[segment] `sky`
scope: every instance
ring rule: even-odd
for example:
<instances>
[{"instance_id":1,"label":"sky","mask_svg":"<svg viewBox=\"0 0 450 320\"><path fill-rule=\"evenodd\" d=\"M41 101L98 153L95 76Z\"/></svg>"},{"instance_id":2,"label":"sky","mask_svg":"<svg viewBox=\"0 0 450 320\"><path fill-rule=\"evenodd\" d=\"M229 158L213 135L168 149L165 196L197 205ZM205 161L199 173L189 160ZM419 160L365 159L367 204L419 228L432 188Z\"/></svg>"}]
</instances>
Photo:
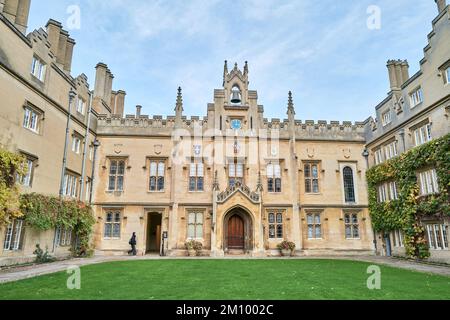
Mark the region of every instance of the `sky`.
<instances>
[{"instance_id":1,"label":"sky","mask_svg":"<svg viewBox=\"0 0 450 320\"><path fill-rule=\"evenodd\" d=\"M250 89L258 91L258 103L264 106L266 118L286 118L288 91L293 92L297 120L316 120L363 121L374 114L374 107L386 97L389 85L386 63L388 59L408 59L410 66L410 75L417 73L427 41L427 35L432 29L431 21L437 16L437 9L433 0L249 0L222 1L218 0L32 0L28 32L43 27L50 18L60 21L77 43L74 51L72 75L86 74L93 90L95 79L95 66L100 61L106 63L114 75L113 89L127 91L125 114L135 114L135 105L143 105L142 114L173 116L178 85L183 88L184 111L185 116L206 116L207 103L213 102L213 91L222 87L223 68L224 60L228 60L230 70L236 61L240 68L248 61ZM367 22L373 22L373 6L379 10L379 23L369 28Z\"/></svg>"}]
</instances>

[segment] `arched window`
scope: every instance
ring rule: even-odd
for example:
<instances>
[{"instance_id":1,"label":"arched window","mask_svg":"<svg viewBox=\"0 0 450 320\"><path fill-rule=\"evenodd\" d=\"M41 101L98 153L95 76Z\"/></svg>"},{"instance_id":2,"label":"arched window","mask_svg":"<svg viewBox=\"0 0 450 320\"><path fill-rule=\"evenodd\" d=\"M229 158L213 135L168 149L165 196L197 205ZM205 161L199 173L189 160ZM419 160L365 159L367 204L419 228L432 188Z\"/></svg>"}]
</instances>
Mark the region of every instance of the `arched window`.
<instances>
[{"instance_id":1,"label":"arched window","mask_svg":"<svg viewBox=\"0 0 450 320\"><path fill-rule=\"evenodd\" d=\"M343 170L344 194L345 192L345 202L355 202L355 194L354 185L353 172L352 168L351 168L347 166Z\"/></svg>"}]
</instances>

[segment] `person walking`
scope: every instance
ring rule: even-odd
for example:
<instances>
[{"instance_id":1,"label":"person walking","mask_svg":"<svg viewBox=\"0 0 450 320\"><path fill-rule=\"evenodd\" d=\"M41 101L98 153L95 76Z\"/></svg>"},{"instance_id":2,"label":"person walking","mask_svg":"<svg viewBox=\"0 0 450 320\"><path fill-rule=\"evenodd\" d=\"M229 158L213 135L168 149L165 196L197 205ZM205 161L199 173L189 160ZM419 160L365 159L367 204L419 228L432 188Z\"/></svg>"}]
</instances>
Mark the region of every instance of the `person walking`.
<instances>
[{"instance_id":1,"label":"person walking","mask_svg":"<svg viewBox=\"0 0 450 320\"><path fill-rule=\"evenodd\" d=\"M133 232L132 236L129 242L129 244L131 245L131 249L132 250L128 251L129 256L131 254L133 254L133 256L135 256L137 255L136 246L137 242L136 240L136 236L135 232Z\"/></svg>"}]
</instances>

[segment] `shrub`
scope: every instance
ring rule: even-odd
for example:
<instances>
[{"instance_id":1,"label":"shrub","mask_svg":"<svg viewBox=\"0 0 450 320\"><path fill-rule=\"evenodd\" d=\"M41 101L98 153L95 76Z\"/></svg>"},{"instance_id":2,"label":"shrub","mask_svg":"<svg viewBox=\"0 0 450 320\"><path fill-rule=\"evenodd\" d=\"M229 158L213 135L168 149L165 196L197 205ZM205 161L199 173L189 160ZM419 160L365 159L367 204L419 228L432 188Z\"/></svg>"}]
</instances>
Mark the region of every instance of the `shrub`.
<instances>
[{"instance_id":1,"label":"shrub","mask_svg":"<svg viewBox=\"0 0 450 320\"><path fill-rule=\"evenodd\" d=\"M185 245L187 250L195 250L197 252L201 251L203 246L202 243L194 240L190 240L185 243Z\"/></svg>"},{"instance_id":2,"label":"shrub","mask_svg":"<svg viewBox=\"0 0 450 320\"><path fill-rule=\"evenodd\" d=\"M294 242L286 241L286 240L282 242L276 247L280 250L288 250L292 251L294 250L296 246Z\"/></svg>"},{"instance_id":3,"label":"shrub","mask_svg":"<svg viewBox=\"0 0 450 320\"><path fill-rule=\"evenodd\" d=\"M32 253L36 255L35 263L45 263L54 262L56 259L49 254L48 249L47 247L45 251L45 252L41 249L39 244L36 244L36 250Z\"/></svg>"}]
</instances>

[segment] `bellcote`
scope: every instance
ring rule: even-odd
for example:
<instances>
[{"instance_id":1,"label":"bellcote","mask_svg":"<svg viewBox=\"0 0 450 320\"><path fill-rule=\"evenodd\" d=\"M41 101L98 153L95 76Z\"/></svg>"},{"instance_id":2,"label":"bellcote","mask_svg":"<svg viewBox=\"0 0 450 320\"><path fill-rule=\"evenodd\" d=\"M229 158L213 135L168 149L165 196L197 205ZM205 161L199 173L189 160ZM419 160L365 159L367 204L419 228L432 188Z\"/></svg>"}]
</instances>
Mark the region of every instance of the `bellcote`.
<instances>
[{"instance_id":1,"label":"bellcote","mask_svg":"<svg viewBox=\"0 0 450 320\"><path fill-rule=\"evenodd\" d=\"M240 70L237 63L235 63L234 68L228 73L228 64L226 60L225 62L224 68L223 85L225 93L225 103L235 105L248 105L248 84L249 86L248 76L249 72L248 63L246 61L244 66L243 71Z\"/></svg>"}]
</instances>

